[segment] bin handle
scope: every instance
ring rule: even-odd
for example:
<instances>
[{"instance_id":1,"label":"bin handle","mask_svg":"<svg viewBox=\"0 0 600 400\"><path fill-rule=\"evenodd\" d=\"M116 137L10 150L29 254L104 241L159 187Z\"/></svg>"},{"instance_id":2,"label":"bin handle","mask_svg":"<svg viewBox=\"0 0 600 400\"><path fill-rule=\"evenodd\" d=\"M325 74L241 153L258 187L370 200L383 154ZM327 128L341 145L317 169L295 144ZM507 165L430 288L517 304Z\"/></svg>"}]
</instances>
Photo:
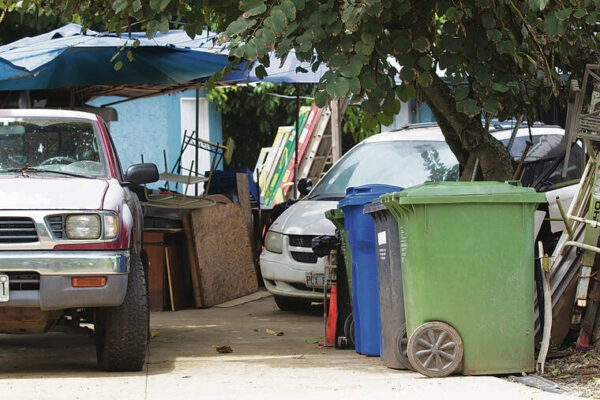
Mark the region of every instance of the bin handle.
<instances>
[{"instance_id":1,"label":"bin handle","mask_svg":"<svg viewBox=\"0 0 600 400\"><path fill-rule=\"evenodd\" d=\"M503 183L506 183L514 186L521 187L522 187L522 182L519 180L507 180Z\"/></svg>"}]
</instances>

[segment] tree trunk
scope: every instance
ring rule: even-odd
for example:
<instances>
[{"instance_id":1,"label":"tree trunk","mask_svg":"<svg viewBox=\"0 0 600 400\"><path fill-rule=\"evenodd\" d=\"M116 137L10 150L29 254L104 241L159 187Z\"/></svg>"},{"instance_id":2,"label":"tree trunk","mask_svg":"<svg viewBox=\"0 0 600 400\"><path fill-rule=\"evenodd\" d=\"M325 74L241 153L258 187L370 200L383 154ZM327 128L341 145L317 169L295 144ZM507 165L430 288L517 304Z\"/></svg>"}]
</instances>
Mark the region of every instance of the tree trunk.
<instances>
[{"instance_id":1,"label":"tree trunk","mask_svg":"<svg viewBox=\"0 0 600 400\"><path fill-rule=\"evenodd\" d=\"M417 91L429 106L441 129L447 143L459 162L462 172L471 154L479 159L479 164L484 180L506 181L512 178L513 170L511 158L505 146L486 131L482 125L480 115L470 117L456 110L456 102L447 84L435 74L433 74L433 83L426 87L417 86Z\"/></svg>"}]
</instances>

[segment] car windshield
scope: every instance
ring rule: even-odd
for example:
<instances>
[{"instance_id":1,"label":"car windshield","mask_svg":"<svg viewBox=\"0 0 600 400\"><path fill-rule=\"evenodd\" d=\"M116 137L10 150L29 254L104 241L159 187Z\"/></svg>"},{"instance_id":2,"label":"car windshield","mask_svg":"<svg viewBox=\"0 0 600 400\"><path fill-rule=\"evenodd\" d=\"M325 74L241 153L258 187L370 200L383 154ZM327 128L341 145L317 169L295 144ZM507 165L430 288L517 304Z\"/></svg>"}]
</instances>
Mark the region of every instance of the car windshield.
<instances>
[{"instance_id":1,"label":"car windshield","mask_svg":"<svg viewBox=\"0 0 600 400\"><path fill-rule=\"evenodd\" d=\"M44 175L80 176L92 178L101 177L106 177L106 165L100 150L98 130L92 122L83 120L72 120L45 118L0 118L0 173L9 173L21 170Z\"/></svg>"},{"instance_id":2,"label":"car windshield","mask_svg":"<svg viewBox=\"0 0 600 400\"><path fill-rule=\"evenodd\" d=\"M328 171L311 192L307 199L315 200L328 198L333 199L344 197L346 188L368 184L386 184L407 187L427 182L440 181L457 181L459 174L459 167L456 159L447 144L443 141L388 141L364 143L353 148L336 164Z\"/></svg>"}]
</instances>

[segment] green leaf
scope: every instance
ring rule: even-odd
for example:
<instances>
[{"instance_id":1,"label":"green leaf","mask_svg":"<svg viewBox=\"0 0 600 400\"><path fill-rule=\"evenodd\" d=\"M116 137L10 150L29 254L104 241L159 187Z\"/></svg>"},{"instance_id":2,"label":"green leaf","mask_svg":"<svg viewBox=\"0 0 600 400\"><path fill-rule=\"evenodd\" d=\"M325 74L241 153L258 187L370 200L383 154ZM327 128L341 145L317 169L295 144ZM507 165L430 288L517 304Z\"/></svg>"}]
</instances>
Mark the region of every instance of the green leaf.
<instances>
[{"instance_id":1,"label":"green leaf","mask_svg":"<svg viewBox=\"0 0 600 400\"><path fill-rule=\"evenodd\" d=\"M412 46L413 49L419 52L424 52L429 50L431 45L429 41L426 38L420 37L413 41Z\"/></svg>"},{"instance_id":2,"label":"green leaf","mask_svg":"<svg viewBox=\"0 0 600 400\"><path fill-rule=\"evenodd\" d=\"M433 60L429 55L423 55L418 59L417 63L421 68L425 70L429 70L432 68Z\"/></svg>"},{"instance_id":3,"label":"green leaf","mask_svg":"<svg viewBox=\"0 0 600 400\"><path fill-rule=\"evenodd\" d=\"M290 0L283 0L281 4L281 8L282 8L288 20L295 20L296 16L296 7L292 1Z\"/></svg>"},{"instance_id":4,"label":"green leaf","mask_svg":"<svg viewBox=\"0 0 600 400\"><path fill-rule=\"evenodd\" d=\"M249 41L244 47L244 57L250 59L256 58L258 56L258 52L254 41Z\"/></svg>"},{"instance_id":5,"label":"green leaf","mask_svg":"<svg viewBox=\"0 0 600 400\"><path fill-rule=\"evenodd\" d=\"M450 20L455 20L457 15L457 9L454 7L449 7L446 11L446 17Z\"/></svg>"},{"instance_id":6,"label":"green leaf","mask_svg":"<svg viewBox=\"0 0 600 400\"><path fill-rule=\"evenodd\" d=\"M382 109L385 114L392 116L393 116L399 113L401 108L401 103L396 98L388 100L387 98L382 107Z\"/></svg>"},{"instance_id":7,"label":"green leaf","mask_svg":"<svg viewBox=\"0 0 600 400\"><path fill-rule=\"evenodd\" d=\"M159 29L159 22L156 20L152 20L148 22L146 32L147 37L151 39L156 33Z\"/></svg>"},{"instance_id":8,"label":"green leaf","mask_svg":"<svg viewBox=\"0 0 600 400\"><path fill-rule=\"evenodd\" d=\"M129 61L132 62L134 61L134 57L132 52L130 49L126 54Z\"/></svg>"},{"instance_id":9,"label":"green leaf","mask_svg":"<svg viewBox=\"0 0 600 400\"><path fill-rule=\"evenodd\" d=\"M367 90L371 90L375 87L376 83L376 82L371 72L367 72L360 75L360 78L359 76L361 86Z\"/></svg>"},{"instance_id":10,"label":"green leaf","mask_svg":"<svg viewBox=\"0 0 600 400\"><path fill-rule=\"evenodd\" d=\"M239 5L239 9L244 12L249 11L262 5L265 5L263 0L241 0Z\"/></svg>"},{"instance_id":11,"label":"green leaf","mask_svg":"<svg viewBox=\"0 0 600 400\"><path fill-rule=\"evenodd\" d=\"M263 64L256 66L255 71L254 71L257 77L257 78L262 79L266 76L267 76L267 73L265 68Z\"/></svg>"},{"instance_id":12,"label":"green leaf","mask_svg":"<svg viewBox=\"0 0 600 400\"><path fill-rule=\"evenodd\" d=\"M322 90L320 90L315 93L315 102L317 106L317 107L322 108L326 106L328 102L329 98L328 93Z\"/></svg>"},{"instance_id":13,"label":"green leaf","mask_svg":"<svg viewBox=\"0 0 600 400\"><path fill-rule=\"evenodd\" d=\"M416 93L415 92L414 86L409 84L402 84L396 88L396 94L400 100L400 101L404 102L408 102L408 100L415 98Z\"/></svg>"},{"instance_id":14,"label":"green leaf","mask_svg":"<svg viewBox=\"0 0 600 400\"><path fill-rule=\"evenodd\" d=\"M117 61L114 65L113 67L115 71L119 71L123 66L123 62L121 61Z\"/></svg>"},{"instance_id":15,"label":"green leaf","mask_svg":"<svg viewBox=\"0 0 600 400\"><path fill-rule=\"evenodd\" d=\"M503 93L507 92L509 88L505 85L501 83L495 82L492 85L492 89L498 92Z\"/></svg>"},{"instance_id":16,"label":"green leaf","mask_svg":"<svg viewBox=\"0 0 600 400\"><path fill-rule=\"evenodd\" d=\"M494 18L487 14L483 14L485 15L482 15L481 19L483 27L488 30L495 28L496 24L496 22Z\"/></svg>"},{"instance_id":17,"label":"green leaf","mask_svg":"<svg viewBox=\"0 0 600 400\"><path fill-rule=\"evenodd\" d=\"M356 77L354 77L348 80L349 82L350 90L353 94L358 95L360 94L361 90L360 80Z\"/></svg>"},{"instance_id":18,"label":"green leaf","mask_svg":"<svg viewBox=\"0 0 600 400\"><path fill-rule=\"evenodd\" d=\"M451 52L456 52L460 49L462 44L460 39L450 36L443 36L440 40L440 47L445 50Z\"/></svg>"},{"instance_id":19,"label":"green leaf","mask_svg":"<svg viewBox=\"0 0 600 400\"><path fill-rule=\"evenodd\" d=\"M461 112L470 116L474 116L480 113L481 109L478 107L477 103L474 99L468 98L460 102L457 102L457 109L460 113Z\"/></svg>"},{"instance_id":20,"label":"green leaf","mask_svg":"<svg viewBox=\"0 0 600 400\"><path fill-rule=\"evenodd\" d=\"M304 10L305 6L305 0L293 0L294 3L296 7L296 9L301 11Z\"/></svg>"},{"instance_id":21,"label":"green leaf","mask_svg":"<svg viewBox=\"0 0 600 400\"><path fill-rule=\"evenodd\" d=\"M557 18L562 21L566 20L571 14L572 10L571 8L566 8L557 12Z\"/></svg>"},{"instance_id":22,"label":"green leaf","mask_svg":"<svg viewBox=\"0 0 600 400\"><path fill-rule=\"evenodd\" d=\"M265 12L267 8L265 4L261 4L243 13L242 16L244 18L248 18L254 16L259 15Z\"/></svg>"},{"instance_id":23,"label":"green leaf","mask_svg":"<svg viewBox=\"0 0 600 400\"><path fill-rule=\"evenodd\" d=\"M238 19L230 24L227 28L227 34L231 36L232 35L238 35L245 31L247 29L251 27L256 23L256 19Z\"/></svg>"},{"instance_id":24,"label":"green leaf","mask_svg":"<svg viewBox=\"0 0 600 400\"><path fill-rule=\"evenodd\" d=\"M280 8L273 10L272 15L271 13L272 28L275 34L281 33L285 30L286 24L286 17L284 13Z\"/></svg>"},{"instance_id":25,"label":"green leaf","mask_svg":"<svg viewBox=\"0 0 600 400\"><path fill-rule=\"evenodd\" d=\"M489 99L484 102L483 107L484 111L494 115L495 114L499 111L500 107L500 105L497 100Z\"/></svg>"},{"instance_id":26,"label":"green leaf","mask_svg":"<svg viewBox=\"0 0 600 400\"><path fill-rule=\"evenodd\" d=\"M160 22L158 26L158 30L163 34L164 34L168 33L169 29L169 20L165 18Z\"/></svg>"},{"instance_id":27,"label":"green leaf","mask_svg":"<svg viewBox=\"0 0 600 400\"><path fill-rule=\"evenodd\" d=\"M150 0L149 2L150 8L156 11L161 11L169 4L170 0Z\"/></svg>"},{"instance_id":28,"label":"green leaf","mask_svg":"<svg viewBox=\"0 0 600 400\"><path fill-rule=\"evenodd\" d=\"M335 54L330 58L329 62L329 66L333 68L339 68L343 66L346 62L346 57L342 54Z\"/></svg>"},{"instance_id":29,"label":"green leaf","mask_svg":"<svg viewBox=\"0 0 600 400\"><path fill-rule=\"evenodd\" d=\"M546 17L544 21L544 23L546 31L549 36L554 36L557 34L558 30L558 21L555 12L550 12Z\"/></svg>"},{"instance_id":30,"label":"green leaf","mask_svg":"<svg viewBox=\"0 0 600 400\"><path fill-rule=\"evenodd\" d=\"M502 35L500 31L495 29L491 29L486 32L489 40L494 42L498 42L502 39Z\"/></svg>"},{"instance_id":31,"label":"green leaf","mask_svg":"<svg viewBox=\"0 0 600 400\"><path fill-rule=\"evenodd\" d=\"M433 81L433 79L430 73L426 72L421 72L423 73L420 73L417 79L417 83L422 87L428 87Z\"/></svg>"},{"instance_id":32,"label":"green leaf","mask_svg":"<svg viewBox=\"0 0 600 400\"><path fill-rule=\"evenodd\" d=\"M584 9L578 9L573 15L575 16L573 17L580 19L587 15L587 11Z\"/></svg>"},{"instance_id":33,"label":"green leaf","mask_svg":"<svg viewBox=\"0 0 600 400\"><path fill-rule=\"evenodd\" d=\"M465 99L469 94L470 90L468 86L465 86L461 85L453 89L455 101L461 101Z\"/></svg>"},{"instance_id":34,"label":"green leaf","mask_svg":"<svg viewBox=\"0 0 600 400\"><path fill-rule=\"evenodd\" d=\"M543 10L546 6L548 2L548 0L530 0L531 2L531 7L535 10Z\"/></svg>"},{"instance_id":35,"label":"green leaf","mask_svg":"<svg viewBox=\"0 0 600 400\"><path fill-rule=\"evenodd\" d=\"M497 47L497 51L500 53L511 53L515 50L514 49L512 42L508 40L504 40L504 41L499 42L496 47Z\"/></svg>"},{"instance_id":36,"label":"green leaf","mask_svg":"<svg viewBox=\"0 0 600 400\"><path fill-rule=\"evenodd\" d=\"M415 76L415 71L411 68L407 67L403 67L400 72L400 77L403 81L407 81L409 82L414 80Z\"/></svg>"},{"instance_id":37,"label":"green leaf","mask_svg":"<svg viewBox=\"0 0 600 400\"><path fill-rule=\"evenodd\" d=\"M334 95L338 98L342 97L348 93L350 86L348 79L341 77L336 78L336 83L334 91Z\"/></svg>"},{"instance_id":38,"label":"green leaf","mask_svg":"<svg viewBox=\"0 0 600 400\"><path fill-rule=\"evenodd\" d=\"M117 14L120 13L127 8L129 4L128 0L118 0L114 3L113 8L113 9Z\"/></svg>"},{"instance_id":39,"label":"green leaf","mask_svg":"<svg viewBox=\"0 0 600 400\"><path fill-rule=\"evenodd\" d=\"M379 102L374 99L370 98L362 102L362 107L365 112L369 114L375 114L379 111L380 107L379 106Z\"/></svg>"},{"instance_id":40,"label":"green leaf","mask_svg":"<svg viewBox=\"0 0 600 400\"><path fill-rule=\"evenodd\" d=\"M142 8L141 0L134 0L132 4L133 8L133 11L136 12L140 11Z\"/></svg>"}]
</instances>

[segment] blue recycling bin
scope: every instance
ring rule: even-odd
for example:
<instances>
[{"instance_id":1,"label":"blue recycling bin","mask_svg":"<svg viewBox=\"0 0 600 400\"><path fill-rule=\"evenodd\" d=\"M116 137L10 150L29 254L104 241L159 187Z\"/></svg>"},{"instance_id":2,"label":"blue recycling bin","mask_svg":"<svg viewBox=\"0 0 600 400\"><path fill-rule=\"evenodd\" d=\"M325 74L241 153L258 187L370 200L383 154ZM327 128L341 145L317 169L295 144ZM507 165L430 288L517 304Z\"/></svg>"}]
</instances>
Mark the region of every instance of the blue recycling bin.
<instances>
[{"instance_id":1,"label":"blue recycling bin","mask_svg":"<svg viewBox=\"0 0 600 400\"><path fill-rule=\"evenodd\" d=\"M375 226L372 216L363 214L363 207L383 194L403 190L399 187L389 185L373 184L346 188L346 197L338 203L338 207L344 212L344 228L348 234L348 240L352 255L352 277L353 309L355 336L355 348L357 353L374 356L381 355L381 329L378 272L376 249Z\"/></svg>"}]
</instances>

